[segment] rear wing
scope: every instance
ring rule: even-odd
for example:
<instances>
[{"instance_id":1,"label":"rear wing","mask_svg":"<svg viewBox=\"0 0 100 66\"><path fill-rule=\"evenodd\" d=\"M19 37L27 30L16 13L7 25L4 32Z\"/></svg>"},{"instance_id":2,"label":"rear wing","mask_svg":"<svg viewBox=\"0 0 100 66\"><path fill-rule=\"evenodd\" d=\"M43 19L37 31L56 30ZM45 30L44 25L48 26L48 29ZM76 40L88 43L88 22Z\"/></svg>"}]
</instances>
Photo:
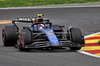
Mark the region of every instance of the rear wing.
<instances>
[{"instance_id":1,"label":"rear wing","mask_svg":"<svg viewBox=\"0 0 100 66\"><path fill-rule=\"evenodd\" d=\"M11 21L14 22L22 22L29 23L33 23L35 19L35 18L23 17L18 17L20 18L16 18Z\"/></svg>"},{"instance_id":2,"label":"rear wing","mask_svg":"<svg viewBox=\"0 0 100 66\"><path fill-rule=\"evenodd\" d=\"M13 24L15 22L19 22L28 23L32 23L37 19L33 17L32 18L28 17L18 17L20 18L16 18L12 20ZM48 22L50 21L46 18L44 18L44 21Z\"/></svg>"}]
</instances>

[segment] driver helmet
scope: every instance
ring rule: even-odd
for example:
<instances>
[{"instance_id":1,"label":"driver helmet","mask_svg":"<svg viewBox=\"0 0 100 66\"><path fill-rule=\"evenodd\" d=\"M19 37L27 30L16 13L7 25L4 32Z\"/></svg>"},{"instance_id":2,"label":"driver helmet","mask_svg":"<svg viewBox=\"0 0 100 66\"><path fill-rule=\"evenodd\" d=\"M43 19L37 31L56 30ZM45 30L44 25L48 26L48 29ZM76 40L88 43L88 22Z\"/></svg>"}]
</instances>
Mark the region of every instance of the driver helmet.
<instances>
[{"instance_id":1,"label":"driver helmet","mask_svg":"<svg viewBox=\"0 0 100 66\"><path fill-rule=\"evenodd\" d=\"M36 22L43 22L44 20L45 19L41 17L37 17L39 18L36 18Z\"/></svg>"},{"instance_id":2,"label":"driver helmet","mask_svg":"<svg viewBox=\"0 0 100 66\"><path fill-rule=\"evenodd\" d=\"M44 27L44 25L43 24L39 24L38 27L39 29L43 29Z\"/></svg>"}]
</instances>

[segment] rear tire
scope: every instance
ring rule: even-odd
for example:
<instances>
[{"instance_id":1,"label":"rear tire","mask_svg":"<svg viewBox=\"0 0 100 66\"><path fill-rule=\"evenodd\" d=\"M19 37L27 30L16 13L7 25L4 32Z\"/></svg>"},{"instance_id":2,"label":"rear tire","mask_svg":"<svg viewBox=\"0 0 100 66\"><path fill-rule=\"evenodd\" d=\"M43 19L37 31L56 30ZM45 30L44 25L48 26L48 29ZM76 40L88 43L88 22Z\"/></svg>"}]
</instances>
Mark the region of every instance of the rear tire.
<instances>
[{"instance_id":1,"label":"rear tire","mask_svg":"<svg viewBox=\"0 0 100 66\"><path fill-rule=\"evenodd\" d=\"M80 44L82 44L82 34L79 28L71 28L70 31L70 40L75 43ZM80 47L68 47L72 50L80 50L82 48Z\"/></svg>"},{"instance_id":2,"label":"rear tire","mask_svg":"<svg viewBox=\"0 0 100 66\"><path fill-rule=\"evenodd\" d=\"M2 39L4 46L14 46L17 42L17 37L18 33L17 35L17 30L16 26L5 26L2 31Z\"/></svg>"}]
</instances>

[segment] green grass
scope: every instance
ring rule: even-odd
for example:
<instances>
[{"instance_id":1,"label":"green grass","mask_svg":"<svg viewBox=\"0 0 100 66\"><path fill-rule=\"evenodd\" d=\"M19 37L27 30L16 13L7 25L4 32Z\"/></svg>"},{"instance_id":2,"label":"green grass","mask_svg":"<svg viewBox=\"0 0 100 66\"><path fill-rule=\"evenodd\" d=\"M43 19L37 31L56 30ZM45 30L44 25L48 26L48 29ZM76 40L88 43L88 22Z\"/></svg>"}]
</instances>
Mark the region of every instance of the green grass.
<instances>
[{"instance_id":1,"label":"green grass","mask_svg":"<svg viewBox=\"0 0 100 66\"><path fill-rule=\"evenodd\" d=\"M96 2L100 2L100 0L0 0L0 7L15 7L28 6L34 6L47 5L54 5L57 4L55 5L60 4L68 4L81 3L85 3Z\"/></svg>"}]
</instances>

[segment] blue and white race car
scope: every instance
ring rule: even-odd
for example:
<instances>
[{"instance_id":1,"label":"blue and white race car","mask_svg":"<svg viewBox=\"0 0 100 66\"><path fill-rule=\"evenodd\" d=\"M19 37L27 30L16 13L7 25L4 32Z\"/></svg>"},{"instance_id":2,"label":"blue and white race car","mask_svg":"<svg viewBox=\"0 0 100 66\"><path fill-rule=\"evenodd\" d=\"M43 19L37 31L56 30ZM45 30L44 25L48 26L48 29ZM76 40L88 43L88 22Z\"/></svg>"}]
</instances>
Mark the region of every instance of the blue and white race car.
<instances>
[{"instance_id":1,"label":"blue and white race car","mask_svg":"<svg viewBox=\"0 0 100 66\"><path fill-rule=\"evenodd\" d=\"M6 26L3 28L2 35L2 39L5 47L6 46L16 45L19 49L21 51L29 50L35 48L53 48L64 47L68 47L72 50L77 50L81 49L81 47L85 46L84 36L82 34L79 28L75 28L69 27L67 30L67 32L64 32L64 26L55 25L51 25L53 24L46 18L41 17L44 15L42 14L37 14L36 16L38 17L34 18L17 18L13 20L12 21L13 26ZM32 23L32 25L30 25L27 27L23 27L23 29L19 29L17 25L16 26L15 22L23 22Z\"/></svg>"}]
</instances>

